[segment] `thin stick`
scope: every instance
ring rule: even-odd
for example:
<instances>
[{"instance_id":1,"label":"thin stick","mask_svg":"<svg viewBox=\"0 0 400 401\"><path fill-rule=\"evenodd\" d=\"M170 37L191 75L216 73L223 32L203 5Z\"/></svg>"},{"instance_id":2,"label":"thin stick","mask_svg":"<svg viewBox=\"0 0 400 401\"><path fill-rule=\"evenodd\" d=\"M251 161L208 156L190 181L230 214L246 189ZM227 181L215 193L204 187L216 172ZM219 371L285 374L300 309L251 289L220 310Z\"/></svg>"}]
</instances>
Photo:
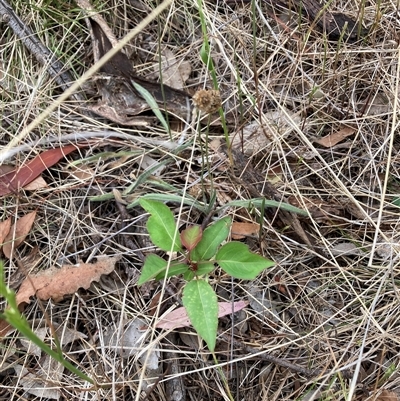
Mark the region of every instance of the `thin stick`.
<instances>
[{"instance_id":1,"label":"thin stick","mask_svg":"<svg viewBox=\"0 0 400 401\"><path fill-rule=\"evenodd\" d=\"M49 74L64 91L69 88L74 79L62 62L60 62L52 52L45 46L31 29L21 20L8 3L4 0L0 0L0 17L2 21L6 22L23 44L32 54L40 64L44 66ZM84 100L80 94L76 93L73 97L77 100Z\"/></svg>"},{"instance_id":2,"label":"thin stick","mask_svg":"<svg viewBox=\"0 0 400 401\"><path fill-rule=\"evenodd\" d=\"M166 0L156 8L146 17L129 33L121 40L117 46L108 52L95 64L88 70L71 86L58 98L50 105L31 123L25 128L15 137L10 142L0 153L0 159L12 148L17 145L51 113L59 107L61 103L72 95L78 88L104 65L108 61L114 56L152 21L171 4L173 0Z\"/></svg>"}]
</instances>

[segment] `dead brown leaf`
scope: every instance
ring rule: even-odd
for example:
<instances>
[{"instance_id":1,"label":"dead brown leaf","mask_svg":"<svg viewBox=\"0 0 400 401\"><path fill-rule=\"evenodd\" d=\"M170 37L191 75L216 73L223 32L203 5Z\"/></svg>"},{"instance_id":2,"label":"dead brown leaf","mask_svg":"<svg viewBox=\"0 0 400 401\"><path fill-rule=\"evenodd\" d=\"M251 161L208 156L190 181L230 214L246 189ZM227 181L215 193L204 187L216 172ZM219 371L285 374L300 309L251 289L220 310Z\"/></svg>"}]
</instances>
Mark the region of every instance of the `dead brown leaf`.
<instances>
[{"instance_id":1,"label":"dead brown leaf","mask_svg":"<svg viewBox=\"0 0 400 401\"><path fill-rule=\"evenodd\" d=\"M74 293L80 288L88 289L93 281L98 281L103 274L109 274L114 270L116 262L120 259L120 255L115 257L106 257L99 259L96 263L90 264L81 263L77 266L69 265L64 265L61 269L53 267L35 275L28 276L21 285L16 297L18 306L23 303L30 304L30 297L34 295L43 301L51 298L56 302L62 300L65 295Z\"/></svg>"},{"instance_id":2,"label":"dead brown leaf","mask_svg":"<svg viewBox=\"0 0 400 401\"><path fill-rule=\"evenodd\" d=\"M183 327L187 327L191 325L190 321L185 308L184 307L180 307L165 315L156 323L155 327L158 328L169 329L173 329ZM249 302L245 301L238 301L233 303L229 302L218 302L218 317L222 317L239 311L247 306ZM145 329L145 327L142 328Z\"/></svg>"},{"instance_id":3,"label":"dead brown leaf","mask_svg":"<svg viewBox=\"0 0 400 401\"><path fill-rule=\"evenodd\" d=\"M376 398L376 401L398 401L399 399L396 393L387 390L383 390L380 395Z\"/></svg>"},{"instance_id":4,"label":"dead brown leaf","mask_svg":"<svg viewBox=\"0 0 400 401\"><path fill-rule=\"evenodd\" d=\"M231 233L232 239L243 239L247 236L252 235L254 235L258 233L260 228L259 224L255 223L241 222L233 222L232 224Z\"/></svg>"},{"instance_id":5,"label":"dead brown leaf","mask_svg":"<svg viewBox=\"0 0 400 401\"><path fill-rule=\"evenodd\" d=\"M121 258L120 256L110 257L106 256L98 259L97 263L89 264L81 263L78 265L64 265L61 269L53 267L34 275L28 275L23 282L16 296L16 300L20 311L24 309L25 305L31 302L30 297L35 296L42 300L46 300L51 298L56 302L63 299L65 295L74 293L80 288L88 289L93 281L98 281L102 275L110 274L114 270L116 262ZM0 340L13 330L8 322L0 319Z\"/></svg>"},{"instance_id":6,"label":"dead brown leaf","mask_svg":"<svg viewBox=\"0 0 400 401\"><path fill-rule=\"evenodd\" d=\"M83 165L79 166L72 166L68 169L68 173L72 175L75 178L79 180L86 181L84 180L92 179L95 175L95 173L92 168L86 165Z\"/></svg>"},{"instance_id":7,"label":"dead brown leaf","mask_svg":"<svg viewBox=\"0 0 400 401\"><path fill-rule=\"evenodd\" d=\"M325 147L329 148L335 146L336 144L340 142L347 137L355 133L357 129L350 127L343 127L342 129L324 137L317 139L313 141Z\"/></svg>"},{"instance_id":8,"label":"dead brown leaf","mask_svg":"<svg viewBox=\"0 0 400 401\"><path fill-rule=\"evenodd\" d=\"M16 192L30 183L48 168L58 162L59 160L78 148L86 145L68 145L63 147L51 149L43 152L22 166L15 168L11 171L7 172L0 172L0 196L9 194L13 192Z\"/></svg>"},{"instance_id":9,"label":"dead brown leaf","mask_svg":"<svg viewBox=\"0 0 400 401\"><path fill-rule=\"evenodd\" d=\"M5 239L10 231L11 225L11 219L10 217L4 221L0 222L0 248L3 244Z\"/></svg>"},{"instance_id":10,"label":"dead brown leaf","mask_svg":"<svg viewBox=\"0 0 400 401\"><path fill-rule=\"evenodd\" d=\"M161 55L161 69L162 79L163 83L173 88L178 89L183 89L185 83L188 79L190 75L191 71L191 65L189 61L178 61L176 58L174 53L168 48L163 48ZM154 64L156 74L159 75L159 60Z\"/></svg>"},{"instance_id":11,"label":"dead brown leaf","mask_svg":"<svg viewBox=\"0 0 400 401\"><path fill-rule=\"evenodd\" d=\"M34 222L36 215L36 211L34 211L25 215L16 221L9 231L9 232L4 240L3 248L3 252L5 256L9 259L11 258L13 250L17 248L23 242L30 231Z\"/></svg>"},{"instance_id":12,"label":"dead brown leaf","mask_svg":"<svg viewBox=\"0 0 400 401\"><path fill-rule=\"evenodd\" d=\"M39 176L31 182L24 186L24 189L27 190L31 191L47 187L48 186L45 180L40 176ZM1 165L0 168L0 180L3 179L3 176L12 171L14 171L13 175L14 173L15 175L15 166L10 165L6 164L8 165Z\"/></svg>"},{"instance_id":13,"label":"dead brown leaf","mask_svg":"<svg viewBox=\"0 0 400 401\"><path fill-rule=\"evenodd\" d=\"M38 177L28 184L24 186L24 189L27 190L31 191L49 187L48 186L48 185L42 176L38 176Z\"/></svg>"}]
</instances>

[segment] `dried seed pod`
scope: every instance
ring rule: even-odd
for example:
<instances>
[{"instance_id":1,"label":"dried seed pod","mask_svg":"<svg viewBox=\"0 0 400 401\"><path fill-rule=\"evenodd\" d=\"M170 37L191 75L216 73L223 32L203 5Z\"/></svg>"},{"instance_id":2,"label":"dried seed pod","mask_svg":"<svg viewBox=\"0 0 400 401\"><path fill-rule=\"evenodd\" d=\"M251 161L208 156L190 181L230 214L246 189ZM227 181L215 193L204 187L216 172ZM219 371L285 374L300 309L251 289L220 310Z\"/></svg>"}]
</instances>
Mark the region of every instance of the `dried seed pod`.
<instances>
[{"instance_id":1,"label":"dried seed pod","mask_svg":"<svg viewBox=\"0 0 400 401\"><path fill-rule=\"evenodd\" d=\"M219 90L209 90L201 89L194 94L192 98L194 104L202 113L210 114L217 111L221 106L221 98Z\"/></svg>"}]
</instances>

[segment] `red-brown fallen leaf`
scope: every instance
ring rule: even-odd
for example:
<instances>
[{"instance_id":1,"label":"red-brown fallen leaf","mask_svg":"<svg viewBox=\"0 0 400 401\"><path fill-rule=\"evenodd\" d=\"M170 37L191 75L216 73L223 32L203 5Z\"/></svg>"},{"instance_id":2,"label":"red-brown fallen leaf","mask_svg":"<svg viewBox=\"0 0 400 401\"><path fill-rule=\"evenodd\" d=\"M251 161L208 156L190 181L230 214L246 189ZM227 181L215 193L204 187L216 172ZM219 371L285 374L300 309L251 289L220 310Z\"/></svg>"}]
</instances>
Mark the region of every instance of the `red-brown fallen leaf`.
<instances>
[{"instance_id":1,"label":"red-brown fallen leaf","mask_svg":"<svg viewBox=\"0 0 400 401\"><path fill-rule=\"evenodd\" d=\"M231 233L232 239L242 239L246 237L246 236L253 235L258 233L260 228L259 224L255 223L241 222L233 222L232 224Z\"/></svg>"},{"instance_id":2,"label":"red-brown fallen leaf","mask_svg":"<svg viewBox=\"0 0 400 401\"><path fill-rule=\"evenodd\" d=\"M10 217L4 221L0 222L0 249L3 244L5 239L10 231L11 225L11 219Z\"/></svg>"},{"instance_id":3,"label":"red-brown fallen leaf","mask_svg":"<svg viewBox=\"0 0 400 401\"><path fill-rule=\"evenodd\" d=\"M65 295L74 293L80 288L88 289L93 281L98 281L102 275L110 274L114 270L116 262L122 257L116 256L114 257L100 257L96 263L88 264L81 263L77 265L64 265L61 269L53 267L37 274L26 277L21 286L16 296L16 300L20 311L23 311L25 305L31 302L30 297L34 295L43 301L51 298L56 302L63 299ZM0 320L0 339L6 336L12 329L10 325L4 320Z\"/></svg>"},{"instance_id":4,"label":"red-brown fallen leaf","mask_svg":"<svg viewBox=\"0 0 400 401\"><path fill-rule=\"evenodd\" d=\"M109 257L99 258L97 262L92 264L81 263L76 266L70 265L64 265L61 269L53 267L37 274L28 276L23 282L16 296L17 305L24 303L29 304L31 296L35 295L42 300L46 300L51 298L56 302L62 300L65 295L74 293L80 288L88 289L93 281L98 281L102 275L110 274L114 270L116 262L120 259L120 255L115 257Z\"/></svg>"},{"instance_id":5,"label":"red-brown fallen leaf","mask_svg":"<svg viewBox=\"0 0 400 401\"><path fill-rule=\"evenodd\" d=\"M80 147L89 145L69 145L62 147L48 150L40 154L21 167L15 168L11 171L0 175L0 197L14 192L17 192L26 185L30 183L44 171L59 161L63 157Z\"/></svg>"},{"instance_id":6,"label":"red-brown fallen leaf","mask_svg":"<svg viewBox=\"0 0 400 401\"><path fill-rule=\"evenodd\" d=\"M345 127L337 131L324 137L317 139L313 141L325 147L329 148L334 146L338 143L340 142L347 137L355 133L357 129L350 127Z\"/></svg>"},{"instance_id":7,"label":"red-brown fallen leaf","mask_svg":"<svg viewBox=\"0 0 400 401\"><path fill-rule=\"evenodd\" d=\"M3 249L4 257L11 258L12 253L13 249L15 249L23 242L30 231L34 222L36 215L36 211L34 211L25 215L16 221L9 231L9 232L4 240Z\"/></svg>"},{"instance_id":8,"label":"red-brown fallen leaf","mask_svg":"<svg viewBox=\"0 0 400 401\"><path fill-rule=\"evenodd\" d=\"M40 176L38 176L38 177L28 184L24 186L24 189L27 190L31 191L46 187L48 186L44 179ZM6 164L4 164L0 166L0 180L6 174L10 172L15 170L15 166L10 165Z\"/></svg>"},{"instance_id":9,"label":"red-brown fallen leaf","mask_svg":"<svg viewBox=\"0 0 400 401\"><path fill-rule=\"evenodd\" d=\"M172 329L190 326L191 324L184 307L181 307L174 310L168 314L162 317L156 324L155 328ZM218 317L222 317L232 313L232 311L236 312L242 309L248 305L248 301L240 301L232 303L226 302L219 302L218 305L219 310L218 313Z\"/></svg>"}]
</instances>

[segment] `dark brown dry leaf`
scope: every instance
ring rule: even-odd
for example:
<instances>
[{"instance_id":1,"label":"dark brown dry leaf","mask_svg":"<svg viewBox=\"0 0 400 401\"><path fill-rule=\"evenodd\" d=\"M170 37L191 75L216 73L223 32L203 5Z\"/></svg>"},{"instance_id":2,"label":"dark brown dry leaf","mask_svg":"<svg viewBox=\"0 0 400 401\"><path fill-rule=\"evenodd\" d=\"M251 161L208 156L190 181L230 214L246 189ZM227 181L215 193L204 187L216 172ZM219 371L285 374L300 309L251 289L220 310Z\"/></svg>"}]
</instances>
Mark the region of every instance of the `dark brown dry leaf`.
<instances>
[{"instance_id":1,"label":"dark brown dry leaf","mask_svg":"<svg viewBox=\"0 0 400 401\"><path fill-rule=\"evenodd\" d=\"M103 99L96 105L89 107L90 110L97 114L123 125L135 125L138 120L133 117L143 112L151 109L148 103L134 87L132 81L147 90L163 110L182 118L186 119L189 111L190 102L187 100L191 97L184 92L158 83L148 81L136 75L133 70L132 64L126 55L120 51L99 69L103 75L99 75L95 80L98 91ZM91 28L93 33L92 37L94 42L93 46L96 50L96 57L101 57L112 49L111 42L101 26L94 20L90 19Z\"/></svg>"},{"instance_id":2,"label":"dark brown dry leaf","mask_svg":"<svg viewBox=\"0 0 400 401\"><path fill-rule=\"evenodd\" d=\"M61 269L53 267L35 275L29 275L22 284L16 296L17 304L20 305L24 303L30 304L30 297L34 295L43 301L51 298L56 302L62 300L65 295L73 294L80 288L88 289L93 281L98 281L102 275L110 274L114 270L116 262L121 259L120 255L115 257L106 257L99 259L96 263L90 264L81 263L77 266L69 265L64 265Z\"/></svg>"},{"instance_id":3,"label":"dark brown dry leaf","mask_svg":"<svg viewBox=\"0 0 400 401\"><path fill-rule=\"evenodd\" d=\"M338 131L324 137L317 139L313 141L325 147L329 148L334 146L340 142L347 137L353 134L357 131L356 130L355 128L348 127L344 127Z\"/></svg>"},{"instance_id":4,"label":"dark brown dry leaf","mask_svg":"<svg viewBox=\"0 0 400 401\"><path fill-rule=\"evenodd\" d=\"M36 211L29 213L17 220L15 224L11 228L8 234L4 240L3 251L4 255L9 259L11 257L13 249L15 249L23 242L30 231L34 222L36 215Z\"/></svg>"}]
</instances>

